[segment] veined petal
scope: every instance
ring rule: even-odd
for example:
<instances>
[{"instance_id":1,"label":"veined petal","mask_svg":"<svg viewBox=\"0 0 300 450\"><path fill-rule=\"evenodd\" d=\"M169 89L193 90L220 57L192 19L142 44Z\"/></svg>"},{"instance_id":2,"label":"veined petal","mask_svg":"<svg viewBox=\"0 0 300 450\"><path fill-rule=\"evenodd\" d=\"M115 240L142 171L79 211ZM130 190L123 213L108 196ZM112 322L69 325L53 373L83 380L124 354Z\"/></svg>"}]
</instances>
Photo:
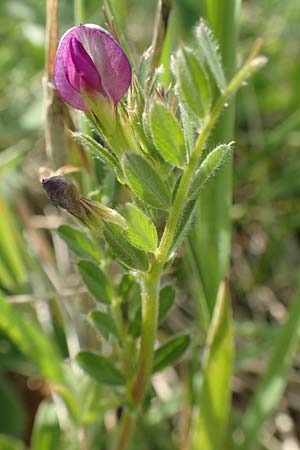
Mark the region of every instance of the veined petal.
<instances>
[{"instance_id":1,"label":"veined petal","mask_svg":"<svg viewBox=\"0 0 300 450\"><path fill-rule=\"evenodd\" d=\"M127 90L131 83L131 76L132 76L130 63L125 53L119 44L110 34L100 27L93 25L86 25L80 27L81 42L89 53L100 75L102 83L104 89L113 100L115 104L121 99Z\"/></svg>"},{"instance_id":2,"label":"veined petal","mask_svg":"<svg viewBox=\"0 0 300 450\"><path fill-rule=\"evenodd\" d=\"M77 109L85 111L88 111L88 109L81 97L80 92L75 89L70 83L65 71L65 59L68 52L69 42L72 37L76 27L74 27L66 32L63 36L60 42L57 50L56 57L54 65L54 81L56 88L58 92L65 102Z\"/></svg>"}]
</instances>

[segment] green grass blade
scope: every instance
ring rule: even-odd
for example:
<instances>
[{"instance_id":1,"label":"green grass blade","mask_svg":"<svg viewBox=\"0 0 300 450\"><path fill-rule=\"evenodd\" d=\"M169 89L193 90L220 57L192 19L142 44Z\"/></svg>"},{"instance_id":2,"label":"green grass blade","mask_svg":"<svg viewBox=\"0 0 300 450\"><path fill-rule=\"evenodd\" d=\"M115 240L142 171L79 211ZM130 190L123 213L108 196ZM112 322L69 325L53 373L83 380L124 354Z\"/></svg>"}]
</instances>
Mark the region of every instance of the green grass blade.
<instances>
[{"instance_id":1,"label":"green grass blade","mask_svg":"<svg viewBox=\"0 0 300 450\"><path fill-rule=\"evenodd\" d=\"M40 404L35 420L32 437L31 448L33 450L57 450L61 448L61 444L62 432L60 428L56 411L54 404L47 400L45 400Z\"/></svg>"},{"instance_id":2,"label":"green grass blade","mask_svg":"<svg viewBox=\"0 0 300 450\"><path fill-rule=\"evenodd\" d=\"M228 293L225 284L222 284L219 290L217 301L208 333L204 356L203 380L199 400L199 410L195 425L193 432L193 450L215 450L224 449L225 444L227 437L228 421L230 406L230 386L233 364L233 335L232 316Z\"/></svg>"},{"instance_id":3,"label":"green grass blade","mask_svg":"<svg viewBox=\"0 0 300 450\"><path fill-rule=\"evenodd\" d=\"M6 301L4 297L0 295L0 327L11 340L28 359L35 363L41 375L46 379L55 382L62 382L62 377L61 360L57 349L50 337L45 335L37 323L30 321L28 317L21 316L15 308Z\"/></svg>"},{"instance_id":4,"label":"green grass blade","mask_svg":"<svg viewBox=\"0 0 300 450\"><path fill-rule=\"evenodd\" d=\"M13 437L4 434L0 434L0 448L3 450L26 450L26 449L22 441L18 440Z\"/></svg>"},{"instance_id":5,"label":"green grass blade","mask_svg":"<svg viewBox=\"0 0 300 450\"><path fill-rule=\"evenodd\" d=\"M300 332L300 303L299 296L296 296L289 309L289 313L285 323L282 327L274 344L274 350L268 365L256 389L255 394L252 398L249 406L243 418L242 424L243 442L235 447L240 450L248 450L256 448L255 445L259 431L263 424L271 414L277 405L280 399L287 382L288 372L292 365L296 350L299 344Z\"/></svg>"},{"instance_id":6,"label":"green grass blade","mask_svg":"<svg viewBox=\"0 0 300 450\"><path fill-rule=\"evenodd\" d=\"M0 208L1 212L0 227L0 234L2 238L0 242L0 280L6 288L13 289L25 282L27 276L24 264L24 256L22 259L22 251L24 251L22 239L18 233L19 231L16 222L4 197L0 196Z\"/></svg>"}]
</instances>

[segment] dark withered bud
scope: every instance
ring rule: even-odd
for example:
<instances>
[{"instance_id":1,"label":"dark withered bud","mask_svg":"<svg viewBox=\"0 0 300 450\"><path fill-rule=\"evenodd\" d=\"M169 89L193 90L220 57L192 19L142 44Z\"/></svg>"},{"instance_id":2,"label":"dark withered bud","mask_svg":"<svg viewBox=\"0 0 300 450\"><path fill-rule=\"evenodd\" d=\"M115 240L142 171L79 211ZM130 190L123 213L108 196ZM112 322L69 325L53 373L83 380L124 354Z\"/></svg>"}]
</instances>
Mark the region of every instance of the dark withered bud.
<instances>
[{"instance_id":1,"label":"dark withered bud","mask_svg":"<svg viewBox=\"0 0 300 450\"><path fill-rule=\"evenodd\" d=\"M74 215L80 217L83 212L82 207L80 203L80 195L75 185L72 181L65 177L61 176L54 176L47 178L42 179L42 185L48 196L50 200L54 205L59 206Z\"/></svg>"},{"instance_id":2,"label":"dark withered bud","mask_svg":"<svg viewBox=\"0 0 300 450\"><path fill-rule=\"evenodd\" d=\"M42 185L52 203L66 210L71 214L79 219L88 226L92 228L97 227L103 222L111 222L116 223L122 226L126 226L126 220L116 211L101 204L81 196L75 184L68 178L61 176L50 176L52 177L42 179Z\"/></svg>"}]
</instances>

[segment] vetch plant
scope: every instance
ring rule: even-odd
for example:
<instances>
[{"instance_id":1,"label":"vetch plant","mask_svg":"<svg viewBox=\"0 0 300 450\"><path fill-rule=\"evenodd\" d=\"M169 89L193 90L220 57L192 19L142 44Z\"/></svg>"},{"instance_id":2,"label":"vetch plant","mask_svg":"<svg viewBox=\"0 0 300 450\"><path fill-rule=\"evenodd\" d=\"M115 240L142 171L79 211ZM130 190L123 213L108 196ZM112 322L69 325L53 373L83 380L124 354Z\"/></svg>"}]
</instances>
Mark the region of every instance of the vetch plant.
<instances>
[{"instance_id":1,"label":"vetch plant","mask_svg":"<svg viewBox=\"0 0 300 450\"><path fill-rule=\"evenodd\" d=\"M77 131L72 133L73 138L111 170L127 198L114 209L80 195L74 183L65 177L55 176L44 179L43 186L52 201L79 219L92 230L93 245L88 244L80 230L67 226L60 227L59 234L80 259L78 268L84 282L99 308L89 314L89 318L105 339L112 343L113 349L110 359L99 352L82 350L75 359L85 372L99 383L116 386L117 406L122 408L122 419L116 449L124 449L128 444L135 420L142 408L146 408L146 397L151 396L150 387L152 374L176 363L191 344L189 332L174 337L156 348L157 328L174 302L175 292L172 286L164 283L165 269L171 265L179 245L188 232L195 214L199 194L223 166L233 151L233 142L221 143L215 148L210 148L209 138L220 115L237 90L251 74L265 63L265 58L258 56L259 46L255 47L249 57L231 80L226 80L220 57L211 32L203 19L195 31L194 40L190 48L182 44L172 59L173 84L166 92L160 83L158 70L150 80L136 74L132 77L129 61L119 44L108 32L95 25L79 25L67 31L60 41L55 62L54 81L59 94L69 105L84 112L92 128L92 134ZM221 311L227 311L225 282L220 287L216 308L218 316L213 326L223 318ZM140 286L141 303L127 304L128 311L124 311L122 295L130 297L130 292L136 284ZM120 262L118 284L109 264L112 256ZM98 246L103 258L95 257L94 251Z\"/></svg>"}]
</instances>

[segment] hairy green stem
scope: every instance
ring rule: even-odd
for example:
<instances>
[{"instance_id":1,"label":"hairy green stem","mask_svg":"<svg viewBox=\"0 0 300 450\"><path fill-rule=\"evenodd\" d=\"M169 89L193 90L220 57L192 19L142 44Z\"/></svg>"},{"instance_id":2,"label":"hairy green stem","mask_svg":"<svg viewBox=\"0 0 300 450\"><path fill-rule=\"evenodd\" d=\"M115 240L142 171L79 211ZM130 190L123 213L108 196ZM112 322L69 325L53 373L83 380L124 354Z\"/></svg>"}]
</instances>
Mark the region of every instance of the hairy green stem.
<instances>
[{"instance_id":1,"label":"hairy green stem","mask_svg":"<svg viewBox=\"0 0 300 450\"><path fill-rule=\"evenodd\" d=\"M142 281L142 332L137 375L132 390L132 399L134 404L138 405L143 399L147 389L151 374L155 339L156 333L158 309L160 280L162 265L155 261L150 271L144 274Z\"/></svg>"},{"instance_id":2,"label":"hairy green stem","mask_svg":"<svg viewBox=\"0 0 300 450\"><path fill-rule=\"evenodd\" d=\"M112 303L112 309L111 307L113 317L119 334L121 345L122 346L121 353L122 363L125 376L129 384L132 376L132 366L130 353L129 346L129 341L123 320L121 308L121 300L117 297Z\"/></svg>"}]
</instances>

